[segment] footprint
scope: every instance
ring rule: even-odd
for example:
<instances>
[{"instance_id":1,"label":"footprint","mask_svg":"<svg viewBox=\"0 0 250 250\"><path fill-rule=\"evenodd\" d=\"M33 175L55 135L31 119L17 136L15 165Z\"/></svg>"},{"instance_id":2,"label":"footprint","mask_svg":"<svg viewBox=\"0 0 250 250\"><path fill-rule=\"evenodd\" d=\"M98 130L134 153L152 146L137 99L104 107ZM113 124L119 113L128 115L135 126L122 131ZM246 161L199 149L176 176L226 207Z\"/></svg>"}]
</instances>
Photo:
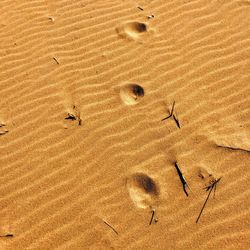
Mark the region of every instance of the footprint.
<instances>
[{"instance_id":1,"label":"footprint","mask_svg":"<svg viewBox=\"0 0 250 250\"><path fill-rule=\"evenodd\" d=\"M121 37L126 38L131 40L135 40L144 35L148 32L148 28L147 24L141 22L133 21L131 22L127 22L123 23L118 27L116 29L117 32Z\"/></svg>"},{"instance_id":2,"label":"footprint","mask_svg":"<svg viewBox=\"0 0 250 250\"><path fill-rule=\"evenodd\" d=\"M120 89L120 97L123 102L127 105L134 105L138 103L144 95L144 89L140 86L136 84L129 84L122 86Z\"/></svg>"},{"instance_id":3,"label":"footprint","mask_svg":"<svg viewBox=\"0 0 250 250\"><path fill-rule=\"evenodd\" d=\"M159 189L153 179L147 175L142 173L137 173L130 176L127 180L127 186L129 193L130 197L136 206L140 208L144 208L151 207L158 196L159 194Z\"/></svg>"}]
</instances>

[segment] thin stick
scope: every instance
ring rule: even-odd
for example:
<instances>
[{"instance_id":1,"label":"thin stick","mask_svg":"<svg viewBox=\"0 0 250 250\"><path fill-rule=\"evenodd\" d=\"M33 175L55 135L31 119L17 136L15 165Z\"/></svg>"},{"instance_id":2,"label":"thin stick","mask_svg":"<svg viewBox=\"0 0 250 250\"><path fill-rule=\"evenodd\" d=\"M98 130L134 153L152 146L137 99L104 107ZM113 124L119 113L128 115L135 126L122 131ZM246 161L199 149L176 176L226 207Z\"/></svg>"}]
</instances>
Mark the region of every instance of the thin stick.
<instances>
[{"instance_id":1,"label":"thin stick","mask_svg":"<svg viewBox=\"0 0 250 250\"><path fill-rule=\"evenodd\" d=\"M234 147L227 146L217 145L217 147L223 148L231 150L233 150L238 151L236 150L244 151L248 153L250 153L250 150L246 149L245 149Z\"/></svg>"},{"instance_id":2,"label":"thin stick","mask_svg":"<svg viewBox=\"0 0 250 250\"><path fill-rule=\"evenodd\" d=\"M180 169L176 161L175 163L175 167L179 176L180 179L182 183L184 192L186 195L187 197L188 195L188 194L186 190L186 186L191 190L185 179L185 178Z\"/></svg>"},{"instance_id":3,"label":"thin stick","mask_svg":"<svg viewBox=\"0 0 250 250\"><path fill-rule=\"evenodd\" d=\"M144 11L144 9L142 7L138 6L137 8L142 11Z\"/></svg>"},{"instance_id":4,"label":"thin stick","mask_svg":"<svg viewBox=\"0 0 250 250\"><path fill-rule=\"evenodd\" d=\"M152 215L150 220L149 225L151 225L155 214L155 210L153 208L152 213Z\"/></svg>"},{"instance_id":5,"label":"thin stick","mask_svg":"<svg viewBox=\"0 0 250 250\"><path fill-rule=\"evenodd\" d=\"M58 65L60 64L56 58L54 56L53 58Z\"/></svg>"},{"instance_id":6,"label":"thin stick","mask_svg":"<svg viewBox=\"0 0 250 250\"><path fill-rule=\"evenodd\" d=\"M205 207L208 200L213 189L220 180L222 177L221 177L214 182L213 183L213 184L208 187L207 191L210 189L209 193L203 205L198 217L196 221L197 224Z\"/></svg>"},{"instance_id":7,"label":"thin stick","mask_svg":"<svg viewBox=\"0 0 250 250\"><path fill-rule=\"evenodd\" d=\"M174 100L172 107L170 114L170 115L162 119L162 121L169 119L171 117L172 117L174 109L175 103L175 102Z\"/></svg>"},{"instance_id":8,"label":"thin stick","mask_svg":"<svg viewBox=\"0 0 250 250\"><path fill-rule=\"evenodd\" d=\"M173 115L174 120L176 123L178 128L180 128L180 124L178 119L177 119L175 115Z\"/></svg>"},{"instance_id":9,"label":"thin stick","mask_svg":"<svg viewBox=\"0 0 250 250\"><path fill-rule=\"evenodd\" d=\"M108 226L118 235L118 233L109 223L104 220L102 221Z\"/></svg>"},{"instance_id":10,"label":"thin stick","mask_svg":"<svg viewBox=\"0 0 250 250\"><path fill-rule=\"evenodd\" d=\"M174 100L170 114L171 117L173 114L174 109L175 105L175 101Z\"/></svg>"},{"instance_id":11,"label":"thin stick","mask_svg":"<svg viewBox=\"0 0 250 250\"><path fill-rule=\"evenodd\" d=\"M0 235L0 237L13 237L15 235L11 234L8 234L4 235Z\"/></svg>"},{"instance_id":12,"label":"thin stick","mask_svg":"<svg viewBox=\"0 0 250 250\"><path fill-rule=\"evenodd\" d=\"M206 204L213 189L212 187L211 190L210 190L208 195L204 203L202 208L196 221L197 224L198 222L200 217L204 209Z\"/></svg>"},{"instance_id":13,"label":"thin stick","mask_svg":"<svg viewBox=\"0 0 250 250\"><path fill-rule=\"evenodd\" d=\"M216 189L217 185L215 183L214 188L214 196L215 198Z\"/></svg>"}]
</instances>

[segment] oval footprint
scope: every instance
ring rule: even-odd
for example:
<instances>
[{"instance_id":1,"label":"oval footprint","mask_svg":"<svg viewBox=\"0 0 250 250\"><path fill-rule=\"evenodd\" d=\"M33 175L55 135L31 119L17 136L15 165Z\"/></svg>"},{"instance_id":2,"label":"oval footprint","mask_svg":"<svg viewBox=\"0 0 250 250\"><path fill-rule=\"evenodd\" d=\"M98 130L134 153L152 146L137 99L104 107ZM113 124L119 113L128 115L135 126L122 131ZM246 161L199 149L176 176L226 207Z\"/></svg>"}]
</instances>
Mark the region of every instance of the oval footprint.
<instances>
[{"instance_id":1,"label":"oval footprint","mask_svg":"<svg viewBox=\"0 0 250 250\"><path fill-rule=\"evenodd\" d=\"M129 84L122 86L120 89L120 97L123 102L127 105L134 105L138 103L144 95L144 90L140 85L134 84Z\"/></svg>"},{"instance_id":2,"label":"oval footprint","mask_svg":"<svg viewBox=\"0 0 250 250\"><path fill-rule=\"evenodd\" d=\"M121 36L125 38L128 38L134 40L140 37L148 31L148 28L146 24L141 22L133 21L129 22L123 23L118 27L116 29L117 33Z\"/></svg>"},{"instance_id":3,"label":"oval footprint","mask_svg":"<svg viewBox=\"0 0 250 250\"><path fill-rule=\"evenodd\" d=\"M136 206L140 208L144 208L151 207L158 196L159 194L159 190L156 184L152 178L145 174L141 173L137 173L130 176L127 180L127 188L129 192L130 197Z\"/></svg>"}]
</instances>

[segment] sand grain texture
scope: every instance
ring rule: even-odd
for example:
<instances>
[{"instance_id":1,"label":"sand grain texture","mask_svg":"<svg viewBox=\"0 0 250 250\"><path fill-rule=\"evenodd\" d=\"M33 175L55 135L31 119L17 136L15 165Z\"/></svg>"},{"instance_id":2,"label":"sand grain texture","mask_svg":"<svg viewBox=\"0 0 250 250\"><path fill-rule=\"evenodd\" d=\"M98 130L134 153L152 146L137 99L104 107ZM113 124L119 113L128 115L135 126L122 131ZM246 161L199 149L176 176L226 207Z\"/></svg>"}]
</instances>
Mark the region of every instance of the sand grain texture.
<instances>
[{"instance_id":1,"label":"sand grain texture","mask_svg":"<svg viewBox=\"0 0 250 250\"><path fill-rule=\"evenodd\" d=\"M0 249L213 249L246 249L250 244L250 192L249 188L250 128L250 2L242 0L223 0L123 1L119 0L99 1L81 1L1 0L0 5L0 160L0 235L13 234L15 237L0 237ZM199 222L195 222L207 195L205 188L213 179L223 177L217 186L215 197L211 196ZM186 197L174 165L176 160L191 189ZM174 116L162 121L169 113L175 100ZM155 216L158 220L149 225L153 208L156 212ZM179 129L175 119L179 121Z\"/></svg>"}]
</instances>

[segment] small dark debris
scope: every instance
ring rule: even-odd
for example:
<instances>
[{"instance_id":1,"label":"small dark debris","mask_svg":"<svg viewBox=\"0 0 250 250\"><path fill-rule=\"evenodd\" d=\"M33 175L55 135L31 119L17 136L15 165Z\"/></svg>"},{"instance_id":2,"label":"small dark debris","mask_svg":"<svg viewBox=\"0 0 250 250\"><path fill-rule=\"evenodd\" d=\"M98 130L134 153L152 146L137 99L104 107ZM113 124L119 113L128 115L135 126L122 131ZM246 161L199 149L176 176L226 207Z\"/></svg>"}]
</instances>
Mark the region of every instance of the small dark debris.
<instances>
[{"instance_id":1,"label":"small dark debris","mask_svg":"<svg viewBox=\"0 0 250 250\"><path fill-rule=\"evenodd\" d=\"M78 121L78 125L81 126L82 124L82 120L80 116L80 113L75 105L73 105L73 111L72 113L68 113L68 116L64 119L67 120L76 121L76 120Z\"/></svg>"},{"instance_id":2,"label":"small dark debris","mask_svg":"<svg viewBox=\"0 0 250 250\"><path fill-rule=\"evenodd\" d=\"M14 235L12 234L8 234L4 235L0 235L0 237L14 237Z\"/></svg>"},{"instance_id":3,"label":"small dark debris","mask_svg":"<svg viewBox=\"0 0 250 250\"><path fill-rule=\"evenodd\" d=\"M72 114L68 113L68 117L64 118L67 120L76 120L76 116Z\"/></svg>"},{"instance_id":4,"label":"small dark debris","mask_svg":"<svg viewBox=\"0 0 250 250\"><path fill-rule=\"evenodd\" d=\"M153 19L154 17L153 13L152 15L148 15L147 18L149 19Z\"/></svg>"},{"instance_id":5,"label":"small dark debris","mask_svg":"<svg viewBox=\"0 0 250 250\"><path fill-rule=\"evenodd\" d=\"M52 17L48 17L50 21L51 20L53 23L55 20L55 18L51 16Z\"/></svg>"},{"instance_id":6,"label":"small dark debris","mask_svg":"<svg viewBox=\"0 0 250 250\"><path fill-rule=\"evenodd\" d=\"M104 224L105 224L112 229L114 233L118 235L118 233L114 227L109 224L109 223L104 220L103 219Z\"/></svg>"},{"instance_id":7,"label":"small dark debris","mask_svg":"<svg viewBox=\"0 0 250 250\"><path fill-rule=\"evenodd\" d=\"M155 214L155 209L152 209L151 213L152 212L151 218L149 224L150 226L152 224ZM158 220L157 219L157 221L158 221Z\"/></svg>"},{"instance_id":8,"label":"small dark debris","mask_svg":"<svg viewBox=\"0 0 250 250\"><path fill-rule=\"evenodd\" d=\"M53 56L53 60L59 65L60 64L58 60L54 57Z\"/></svg>"},{"instance_id":9,"label":"small dark debris","mask_svg":"<svg viewBox=\"0 0 250 250\"><path fill-rule=\"evenodd\" d=\"M9 132L10 131L6 130L4 131L0 131L0 136L5 134Z\"/></svg>"},{"instance_id":10,"label":"small dark debris","mask_svg":"<svg viewBox=\"0 0 250 250\"><path fill-rule=\"evenodd\" d=\"M203 174L201 173L199 173L198 176L202 179L204 179L205 178Z\"/></svg>"}]
</instances>

